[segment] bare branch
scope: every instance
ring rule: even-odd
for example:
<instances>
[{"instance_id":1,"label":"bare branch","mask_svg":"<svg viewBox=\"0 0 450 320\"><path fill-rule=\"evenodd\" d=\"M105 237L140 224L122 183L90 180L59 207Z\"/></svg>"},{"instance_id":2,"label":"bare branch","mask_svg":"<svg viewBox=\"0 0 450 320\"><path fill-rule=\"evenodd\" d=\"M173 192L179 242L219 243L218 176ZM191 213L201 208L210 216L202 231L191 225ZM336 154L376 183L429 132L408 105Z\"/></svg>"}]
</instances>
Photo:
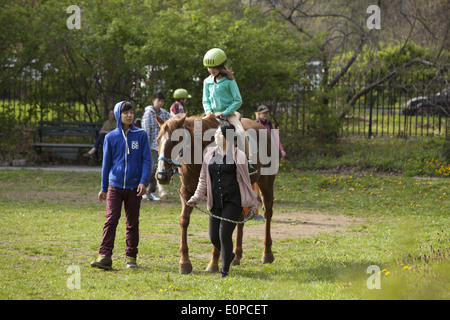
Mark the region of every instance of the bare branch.
<instances>
[{"instance_id":1,"label":"bare branch","mask_svg":"<svg viewBox=\"0 0 450 320\"><path fill-rule=\"evenodd\" d=\"M352 56L347 62L346 64L336 76L332 79L328 85L331 88L335 85L348 70L354 62L359 54L362 50L365 42L366 42L367 37L363 36L361 39L359 46L356 48Z\"/></svg>"},{"instance_id":2,"label":"bare branch","mask_svg":"<svg viewBox=\"0 0 450 320\"><path fill-rule=\"evenodd\" d=\"M407 63L394 69L386 75L369 85L364 88L355 94L348 102L347 106L341 114L339 118L343 118L346 114L349 108L354 105L357 100L362 96L374 88L383 83L387 81L396 75L404 71L408 68L415 64L422 64L431 67L438 68L438 66L432 62L426 60L420 59L413 59Z\"/></svg>"}]
</instances>

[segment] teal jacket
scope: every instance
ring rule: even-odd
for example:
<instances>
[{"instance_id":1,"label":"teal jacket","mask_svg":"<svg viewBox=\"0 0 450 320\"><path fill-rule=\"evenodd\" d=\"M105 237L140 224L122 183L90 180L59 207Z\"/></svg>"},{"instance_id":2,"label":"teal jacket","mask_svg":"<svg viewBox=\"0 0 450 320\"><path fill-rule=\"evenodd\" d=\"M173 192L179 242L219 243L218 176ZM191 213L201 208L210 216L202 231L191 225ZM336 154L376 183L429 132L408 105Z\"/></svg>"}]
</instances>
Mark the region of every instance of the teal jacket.
<instances>
[{"instance_id":1,"label":"teal jacket","mask_svg":"<svg viewBox=\"0 0 450 320\"><path fill-rule=\"evenodd\" d=\"M214 78L211 74L209 77L204 80L203 87L203 106L206 114L213 112L222 112L226 116L233 114L242 104L242 98L239 91L236 81L226 79L225 77L220 79L217 83L214 82Z\"/></svg>"}]
</instances>

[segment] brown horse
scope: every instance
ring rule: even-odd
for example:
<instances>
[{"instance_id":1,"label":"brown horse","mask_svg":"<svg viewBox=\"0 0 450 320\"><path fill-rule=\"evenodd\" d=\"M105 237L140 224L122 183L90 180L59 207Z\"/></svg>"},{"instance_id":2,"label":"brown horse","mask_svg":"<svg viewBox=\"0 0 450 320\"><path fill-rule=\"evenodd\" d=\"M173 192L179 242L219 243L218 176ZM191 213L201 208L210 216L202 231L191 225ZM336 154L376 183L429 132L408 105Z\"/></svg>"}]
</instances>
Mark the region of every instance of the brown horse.
<instances>
[{"instance_id":1,"label":"brown horse","mask_svg":"<svg viewBox=\"0 0 450 320\"><path fill-rule=\"evenodd\" d=\"M181 194L180 198L182 205L182 209L180 217L181 235L179 271L182 275L192 272L192 266L189 256L187 237L187 232L193 208L185 205L185 201L189 200L196 190L201 169L204 149L214 141L214 132L219 125L214 115L203 118L197 116L189 117L185 115L172 118L165 122L157 116L157 120L161 129L157 139L159 146L159 153L157 179L160 184L168 184L175 172L179 169L180 177L182 184L180 190ZM272 148L275 143L271 138L271 134L260 124L252 120L243 118L242 123L246 132L252 131L256 136L254 141L259 140L259 148L264 148L277 156L269 158L275 161L261 161L265 157L271 156L257 151L257 162L252 161L259 172L251 177L252 184L256 182L260 190L263 206L265 221L264 249L262 259L262 263L270 263L274 261L270 229L273 210L273 186L278 167L278 147ZM235 248L235 257L233 265L239 265L242 257L242 246L243 224L238 224ZM220 252L213 246L212 259L206 270L212 272L219 271L218 264ZM269 167L277 169L262 172ZM241 219L245 219L243 213ZM182 157L182 161L177 160Z\"/></svg>"}]
</instances>

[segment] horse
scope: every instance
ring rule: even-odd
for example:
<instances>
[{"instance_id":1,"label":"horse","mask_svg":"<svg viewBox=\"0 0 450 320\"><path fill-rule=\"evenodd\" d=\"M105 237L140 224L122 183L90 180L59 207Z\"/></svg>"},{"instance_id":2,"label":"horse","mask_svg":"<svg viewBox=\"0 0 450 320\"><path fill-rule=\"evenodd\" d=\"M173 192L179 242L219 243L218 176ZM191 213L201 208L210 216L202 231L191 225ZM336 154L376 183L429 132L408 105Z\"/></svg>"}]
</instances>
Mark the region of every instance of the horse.
<instances>
[{"instance_id":1,"label":"horse","mask_svg":"<svg viewBox=\"0 0 450 320\"><path fill-rule=\"evenodd\" d=\"M158 169L156 173L158 182L163 185L168 184L175 173L180 174L181 186L179 190L182 209L179 220L181 231L179 270L180 274L187 274L193 271L189 255L187 232L190 221L190 216L193 209L185 204L196 191L202 164L204 150L209 145L214 145L214 133L220 125L214 114L205 117L197 116L188 117L184 114L165 121L156 115L160 130L157 140L159 147ZM262 263L272 263L274 259L272 248L272 241L270 229L273 212L274 188L274 182L278 167L278 148L269 131L258 123L250 119L242 118L241 121L246 132L256 133L254 139L260 142L259 147L270 151L275 156L273 160L262 163L263 155L259 150L253 158L257 157L257 163L251 162L258 171L251 176L251 184L256 183L262 200L265 222L264 248L262 258ZM237 225L237 232L235 248L235 258L232 264L239 265L242 258L243 248L242 250L243 222ZM218 264L220 253L213 245L212 256L206 271L215 272L219 270ZM241 214L240 222L244 220L244 213ZM176 162L180 157L184 160ZM264 175L263 170L268 170Z\"/></svg>"}]
</instances>

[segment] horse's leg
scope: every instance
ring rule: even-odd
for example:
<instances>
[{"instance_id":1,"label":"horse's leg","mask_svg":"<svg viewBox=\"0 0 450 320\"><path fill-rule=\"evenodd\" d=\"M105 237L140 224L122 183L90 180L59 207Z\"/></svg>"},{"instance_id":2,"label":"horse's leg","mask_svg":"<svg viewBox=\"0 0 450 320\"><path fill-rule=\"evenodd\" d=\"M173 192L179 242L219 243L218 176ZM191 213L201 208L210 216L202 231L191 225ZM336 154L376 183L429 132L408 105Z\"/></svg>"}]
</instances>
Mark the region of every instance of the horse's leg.
<instances>
[{"instance_id":1,"label":"horse's leg","mask_svg":"<svg viewBox=\"0 0 450 320\"><path fill-rule=\"evenodd\" d=\"M271 226L271 220L273 213L273 185L275 176L262 176L258 181L258 185L260 189L262 197L264 211L265 223L264 248L262 263L272 263L274 260L272 249Z\"/></svg>"},{"instance_id":2,"label":"horse's leg","mask_svg":"<svg viewBox=\"0 0 450 320\"><path fill-rule=\"evenodd\" d=\"M242 245L243 235L243 230L244 224L237 224L236 242L235 247L235 257L232 263L233 266L237 266L240 265L240 260L242 259L243 249ZM244 215L242 213L242 218L239 220L243 220L244 219Z\"/></svg>"},{"instance_id":3,"label":"horse's leg","mask_svg":"<svg viewBox=\"0 0 450 320\"><path fill-rule=\"evenodd\" d=\"M189 225L191 212L192 212L193 208L185 205L184 199L180 195L182 206L182 211L179 220L180 221L181 233L180 253L181 255L179 265L179 274L189 274L192 270L192 265L189 258L189 252L187 240L187 230Z\"/></svg>"},{"instance_id":4,"label":"horse's leg","mask_svg":"<svg viewBox=\"0 0 450 320\"><path fill-rule=\"evenodd\" d=\"M220 255L220 251L213 246L212 252L211 255L211 260L206 269L207 272L213 272L211 273L217 272L219 271L218 260L219 262Z\"/></svg>"},{"instance_id":5,"label":"horse's leg","mask_svg":"<svg viewBox=\"0 0 450 320\"><path fill-rule=\"evenodd\" d=\"M166 191L165 190L164 186L162 185L158 182L157 184L159 196L161 200L162 198L163 200L168 199L168 196Z\"/></svg>"}]
</instances>

